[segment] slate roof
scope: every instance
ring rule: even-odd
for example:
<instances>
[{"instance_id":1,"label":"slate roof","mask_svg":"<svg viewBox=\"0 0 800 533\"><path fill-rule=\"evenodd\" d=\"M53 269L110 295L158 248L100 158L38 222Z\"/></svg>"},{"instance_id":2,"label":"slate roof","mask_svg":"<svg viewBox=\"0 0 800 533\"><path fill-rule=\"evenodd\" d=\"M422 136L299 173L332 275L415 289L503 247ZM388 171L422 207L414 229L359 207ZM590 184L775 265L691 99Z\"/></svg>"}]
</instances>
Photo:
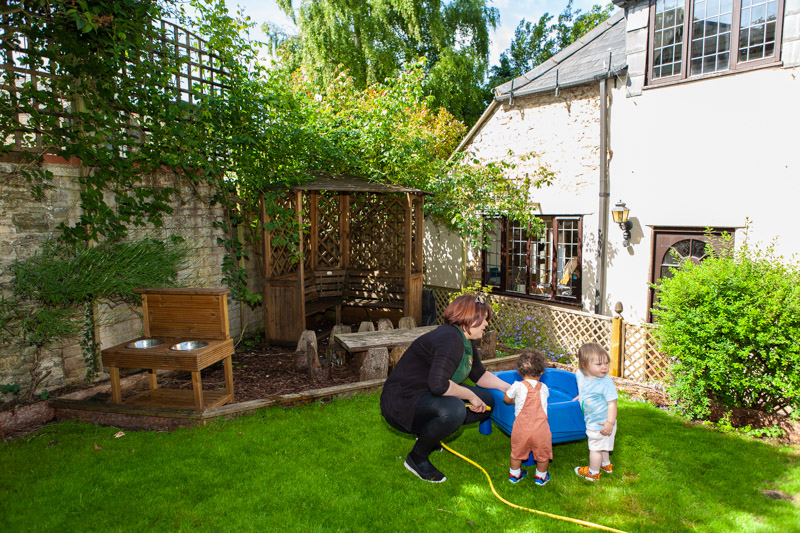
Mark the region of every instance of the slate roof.
<instances>
[{"instance_id":1,"label":"slate roof","mask_svg":"<svg viewBox=\"0 0 800 533\"><path fill-rule=\"evenodd\" d=\"M616 10L607 20L601 23L588 33L546 61L527 73L495 88L495 100L505 100L509 98L578 85L612 76L624 71L627 66L625 32L626 27L623 10Z\"/></svg>"},{"instance_id":2,"label":"slate roof","mask_svg":"<svg viewBox=\"0 0 800 533\"><path fill-rule=\"evenodd\" d=\"M623 9L618 9L605 21L599 24L588 33L540 65L523 75L494 89L495 97L452 154L451 158L469 144L503 101L513 101L514 97L538 93L578 85L616 76L627 69L626 44L626 22Z\"/></svg>"}]
</instances>

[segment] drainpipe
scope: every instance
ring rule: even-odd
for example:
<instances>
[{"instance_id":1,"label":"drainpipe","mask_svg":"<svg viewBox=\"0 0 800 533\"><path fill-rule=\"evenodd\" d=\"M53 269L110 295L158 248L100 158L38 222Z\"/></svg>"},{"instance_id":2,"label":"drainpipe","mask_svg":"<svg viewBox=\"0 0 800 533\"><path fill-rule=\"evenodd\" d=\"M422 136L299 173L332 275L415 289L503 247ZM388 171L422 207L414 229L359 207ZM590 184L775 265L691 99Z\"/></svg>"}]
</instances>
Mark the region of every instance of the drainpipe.
<instances>
[{"instance_id":1,"label":"drainpipe","mask_svg":"<svg viewBox=\"0 0 800 533\"><path fill-rule=\"evenodd\" d=\"M599 80L600 104L600 165L599 188L599 203L597 241L595 293L595 314L602 314L604 310L604 298L606 286L606 261L607 257L606 246L606 239L608 224L609 199L610 195L607 168L607 115L608 111L607 94L607 78Z\"/></svg>"}]
</instances>

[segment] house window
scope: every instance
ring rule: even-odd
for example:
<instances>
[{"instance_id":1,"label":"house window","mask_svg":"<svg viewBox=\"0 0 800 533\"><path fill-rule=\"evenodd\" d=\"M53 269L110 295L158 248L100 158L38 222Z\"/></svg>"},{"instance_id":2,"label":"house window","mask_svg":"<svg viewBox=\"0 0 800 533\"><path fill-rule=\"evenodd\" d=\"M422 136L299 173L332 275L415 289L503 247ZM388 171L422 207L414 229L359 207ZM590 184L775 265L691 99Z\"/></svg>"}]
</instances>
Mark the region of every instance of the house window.
<instances>
[{"instance_id":1,"label":"house window","mask_svg":"<svg viewBox=\"0 0 800 533\"><path fill-rule=\"evenodd\" d=\"M751 68L779 61L784 0L655 0L650 8L649 84L656 84Z\"/></svg>"},{"instance_id":2,"label":"house window","mask_svg":"<svg viewBox=\"0 0 800 533\"><path fill-rule=\"evenodd\" d=\"M490 220L488 237L489 245L483 252L483 283L494 288L495 292L501 292L519 296L523 295L572 303L579 303L581 294L580 269L582 233L582 218L574 216L540 216L545 225L541 232L535 233L527 226L503 217Z\"/></svg>"}]
</instances>

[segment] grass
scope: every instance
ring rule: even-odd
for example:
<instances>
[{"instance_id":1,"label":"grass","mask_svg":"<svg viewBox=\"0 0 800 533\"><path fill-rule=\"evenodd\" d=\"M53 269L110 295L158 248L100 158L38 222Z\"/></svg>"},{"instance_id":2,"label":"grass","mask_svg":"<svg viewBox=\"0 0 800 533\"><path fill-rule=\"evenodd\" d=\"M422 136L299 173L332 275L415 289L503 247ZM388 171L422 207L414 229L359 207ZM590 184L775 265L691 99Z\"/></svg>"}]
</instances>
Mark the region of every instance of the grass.
<instances>
[{"instance_id":1,"label":"grass","mask_svg":"<svg viewBox=\"0 0 800 533\"><path fill-rule=\"evenodd\" d=\"M52 425L24 438L0 444L0 531L412 531L427 532L476 531L590 531L583 527L507 507L493 496L485 477L477 468L447 452L434 452L432 460L449 478L441 485L423 483L402 467L413 438L390 429L380 416L377 393L287 409L272 408L247 416L167 433L126 431L123 437L113 438L118 430L73 421ZM571 470L587 461L586 441L555 446L550 484L536 488L529 478L514 486L507 482L509 438L497 429L489 436L479 435L476 425L465 428L446 444L480 464L489 472L500 495L516 504L629 531L800 531L800 510L795 502L769 498L763 491L779 491L800 500L800 455L797 450L691 424L649 405L621 399L614 473L593 484L577 477Z\"/></svg>"}]
</instances>

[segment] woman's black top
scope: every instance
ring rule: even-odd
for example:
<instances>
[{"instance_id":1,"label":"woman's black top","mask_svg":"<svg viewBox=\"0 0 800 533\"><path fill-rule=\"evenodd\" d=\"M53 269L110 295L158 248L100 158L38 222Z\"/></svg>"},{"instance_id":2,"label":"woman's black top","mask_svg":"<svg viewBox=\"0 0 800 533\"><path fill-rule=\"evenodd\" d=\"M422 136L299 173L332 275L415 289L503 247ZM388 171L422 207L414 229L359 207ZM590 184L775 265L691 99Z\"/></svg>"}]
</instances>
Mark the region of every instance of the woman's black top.
<instances>
[{"instance_id":1,"label":"woman's black top","mask_svg":"<svg viewBox=\"0 0 800 533\"><path fill-rule=\"evenodd\" d=\"M460 363L464 353L464 338L456 326L445 324L415 340L404 353L384 384L380 402L382 415L388 420L410 432L415 410L420 399L427 391L436 396L442 396L448 389L450 380ZM474 340L472 344L473 360L469 378L476 383L486 371L481 361Z\"/></svg>"}]
</instances>

